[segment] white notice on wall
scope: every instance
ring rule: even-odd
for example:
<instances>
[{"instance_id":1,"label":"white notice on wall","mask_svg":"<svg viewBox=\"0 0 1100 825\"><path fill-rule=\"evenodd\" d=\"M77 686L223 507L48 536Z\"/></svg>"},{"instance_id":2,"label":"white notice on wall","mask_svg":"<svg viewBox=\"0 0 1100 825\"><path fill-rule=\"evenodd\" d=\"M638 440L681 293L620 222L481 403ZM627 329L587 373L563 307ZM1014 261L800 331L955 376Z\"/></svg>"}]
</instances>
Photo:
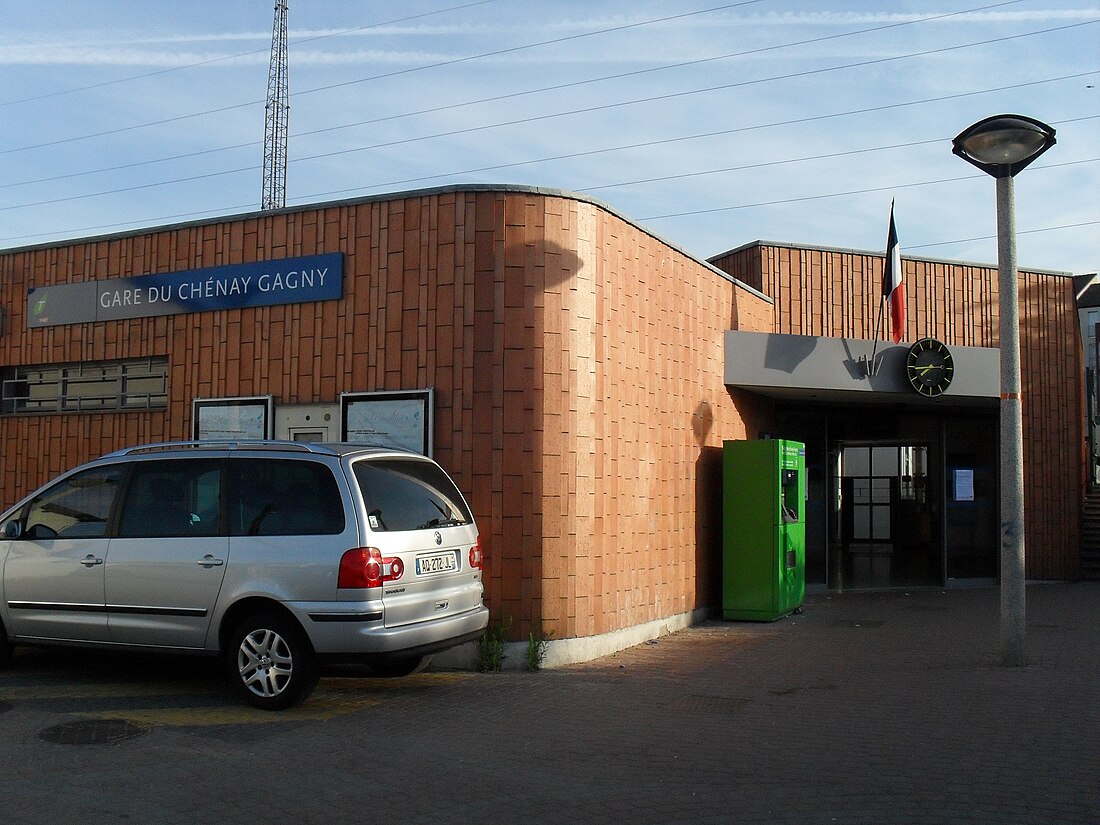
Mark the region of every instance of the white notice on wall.
<instances>
[{"instance_id":1,"label":"white notice on wall","mask_svg":"<svg viewBox=\"0 0 1100 825\"><path fill-rule=\"evenodd\" d=\"M260 403L225 404L221 403L205 405L200 403L198 410L198 438L204 440L239 440L262 439L266 437L266 404Z\"/></svg>"},{"instance_id":2,"label":"white notice on wall","mask_svg":"<svg viewBox=\"0 0 1100 825\"><path fill-rule=\"evenodd\" d=\"M954 499L957 501L974 501L974 469L954 469Z\"/></svg>"},{"instance_id":3,"label":"white notice on wall","mask_svg":"<svg viewBox=\"0 0 1100 825\"><path fill-rule=\"evenodd\" d=\"M356 401L348 405L346 420L346 440L356 442L400 447L421 453L426 453L425 420L425 401L421 398L393 399L383 397L374 399Z\"/></svg>"}]
</instances>

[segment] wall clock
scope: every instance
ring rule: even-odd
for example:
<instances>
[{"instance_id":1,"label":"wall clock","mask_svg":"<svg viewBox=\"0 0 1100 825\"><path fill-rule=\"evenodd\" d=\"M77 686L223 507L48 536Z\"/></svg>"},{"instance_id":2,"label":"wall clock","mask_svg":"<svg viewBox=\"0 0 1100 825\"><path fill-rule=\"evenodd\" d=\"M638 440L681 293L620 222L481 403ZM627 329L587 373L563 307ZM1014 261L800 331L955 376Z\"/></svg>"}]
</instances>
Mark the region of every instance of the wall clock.
<instances>
[{"instance_id":1,"label":"wall clock","mask_svg":"<svg viewBox=\"0 0 1100 825\"><path fill-rule=\"evenodd\" d=\"M954 368L952 355L946 345L939 341L931 338L922 338L909 347L906 363L906 374L909 384L919 393L927 397L935 397L944 393L952 382Z\"/></svg>"}]
</instances>

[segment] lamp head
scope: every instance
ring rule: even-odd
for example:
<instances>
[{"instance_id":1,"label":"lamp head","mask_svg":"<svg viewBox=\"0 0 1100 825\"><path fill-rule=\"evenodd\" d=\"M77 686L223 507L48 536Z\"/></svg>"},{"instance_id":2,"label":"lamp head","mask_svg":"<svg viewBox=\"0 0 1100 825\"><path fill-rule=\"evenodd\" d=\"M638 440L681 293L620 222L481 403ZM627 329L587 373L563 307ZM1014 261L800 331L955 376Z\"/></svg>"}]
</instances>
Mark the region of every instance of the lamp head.
<instances>
[{"instance_id":1,"label":"lamp head","mask_svg":"<svg viewBox=\"0 0 1100 825\"><path fill-rule=\"evenodd\" d=\"M953 153L996 178L1012 177L1027 166L1055 143L1055 129L1035 119L1020 115L1007 114L989 117L974 124L963 131L952 141Z\"/></svg>"}]
</instances>

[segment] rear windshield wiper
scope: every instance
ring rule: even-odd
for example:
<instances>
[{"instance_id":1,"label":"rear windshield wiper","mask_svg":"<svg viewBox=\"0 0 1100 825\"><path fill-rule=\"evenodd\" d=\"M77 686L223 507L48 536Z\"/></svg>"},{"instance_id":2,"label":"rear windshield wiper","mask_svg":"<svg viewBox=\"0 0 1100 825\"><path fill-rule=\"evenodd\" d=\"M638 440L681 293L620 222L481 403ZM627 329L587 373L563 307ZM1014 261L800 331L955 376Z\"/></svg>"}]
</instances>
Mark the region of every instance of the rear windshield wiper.
<instances>
[{"instance_id":1,"label":"rear windshield wiper","mask_svg":"<svg viewBox=\"0 0 1100 825\"><path fill-rule=\"evenodd\" d=\"M469 522L454 512L449 506L445 507L440 505L437 501L429 497L428 500L433 506L442 516L442 518L434 518L428 521L421 529L425 527L450 526L463 525Z\"/></svg>"},{"instance_id":2,"label":"rear windshield wiper","mask_svg":"<svg viewBox=\"0 0 1100 825\"><path fill-rule=\"evenodd\" d=\"M467 524L466 521L460 518L449 517L447 518L433 518L418 527L417 529L426 529L436 527L458 526Z\"/></svg>"}]
</instances>

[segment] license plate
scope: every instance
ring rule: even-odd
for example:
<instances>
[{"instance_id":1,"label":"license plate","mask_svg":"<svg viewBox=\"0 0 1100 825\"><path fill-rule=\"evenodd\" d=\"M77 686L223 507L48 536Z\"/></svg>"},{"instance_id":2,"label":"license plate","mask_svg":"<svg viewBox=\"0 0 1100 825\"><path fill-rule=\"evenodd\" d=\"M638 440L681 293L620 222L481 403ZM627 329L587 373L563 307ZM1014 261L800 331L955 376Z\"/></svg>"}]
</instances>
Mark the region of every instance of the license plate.
<instances>
[{"instance_id":1,"label":"license plate","mask_svg":"<svg viewBox=\"0 0 1100 825\"><path fill-rule=\"evenodd\" d=\"M457 570L457 553L452 551L416 558L416 575L427 575Z\"/></svg>"}]
</instances>

